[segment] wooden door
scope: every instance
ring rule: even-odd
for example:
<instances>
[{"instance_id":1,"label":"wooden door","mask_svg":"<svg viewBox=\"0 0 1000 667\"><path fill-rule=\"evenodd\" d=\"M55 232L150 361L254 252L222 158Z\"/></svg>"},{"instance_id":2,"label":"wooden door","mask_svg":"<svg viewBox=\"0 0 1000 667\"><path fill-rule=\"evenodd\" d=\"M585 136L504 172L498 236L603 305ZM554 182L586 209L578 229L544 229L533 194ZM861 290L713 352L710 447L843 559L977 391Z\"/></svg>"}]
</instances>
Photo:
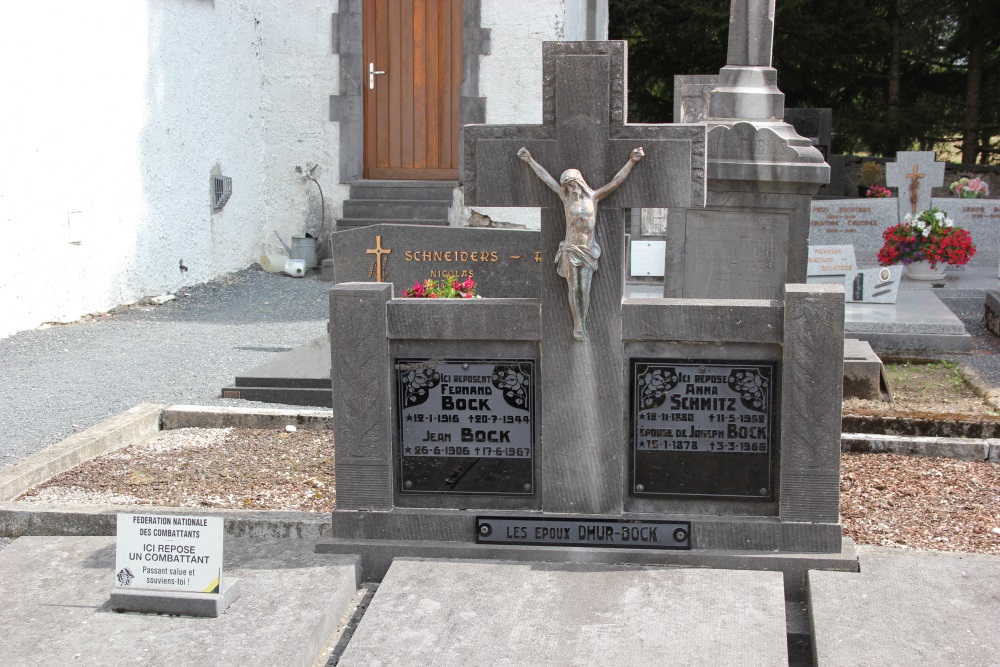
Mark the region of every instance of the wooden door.
<instances>
[{"instance_id":1,"label":"wooden door","mask_svg":"<svg viewBox=\"0 0 1000 667\"><path fill-rule=\"evenodd\" d=\"M462 71L463 0L364 0L364 127L365 179L458 180L459 94ZM370 69L385 74L370 74Z\"/></svg>"}]
</instances>

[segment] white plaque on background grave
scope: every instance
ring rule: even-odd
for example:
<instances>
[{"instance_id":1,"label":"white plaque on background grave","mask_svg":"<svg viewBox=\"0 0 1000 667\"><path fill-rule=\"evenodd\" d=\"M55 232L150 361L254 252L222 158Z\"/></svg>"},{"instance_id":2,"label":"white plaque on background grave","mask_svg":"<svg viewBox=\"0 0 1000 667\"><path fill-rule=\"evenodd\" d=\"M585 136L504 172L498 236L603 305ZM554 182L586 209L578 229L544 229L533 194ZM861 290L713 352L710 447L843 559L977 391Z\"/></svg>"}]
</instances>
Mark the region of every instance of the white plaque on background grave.
<instances>
[{"instance_id":1,"label":"white plaque on background grave","mask_svg":"<svg viewBox=\"0 0 1000 667\"><path fill-rule=\"evenodd\" d=\"M663 277L665 272L665 261L666 241L631 241L631 276L654 276Z\"/></svg>"},{"instance_id":2,"label":"white plaque on background grave","mask_svg":"<svg viewBox=\"0 0 1000 667\"><path fill-rule=\"evenodd\" d=\"M219 593L221 589L224 521L218 517L143 514L117 514L116 588L211 593Z\"/></svg>"},{"instance_id":3,"label":"white plaque on background grave","mask_svg":"<svg viewBox=\"0 0 1000 667\"><path fill-rule=\"evenodd\" d=\"M852 303L894 304L897 299L900 279L902 274L902 267L898 265L893 266L859 270L848 273L844 278L845 302Z\"/></svg>"},{"instance_id":4,"label":"white plaque on background grave","mask_svg":"<svg viewBox=\"0 0 1000 667\"><path fill-rule=\"evenodd\" d=\"M807 276L845 275L857 269L854 249L853 245L840 245L818 246L809 245L808 250L808 269Z\"/></svg>"}]
</instances>

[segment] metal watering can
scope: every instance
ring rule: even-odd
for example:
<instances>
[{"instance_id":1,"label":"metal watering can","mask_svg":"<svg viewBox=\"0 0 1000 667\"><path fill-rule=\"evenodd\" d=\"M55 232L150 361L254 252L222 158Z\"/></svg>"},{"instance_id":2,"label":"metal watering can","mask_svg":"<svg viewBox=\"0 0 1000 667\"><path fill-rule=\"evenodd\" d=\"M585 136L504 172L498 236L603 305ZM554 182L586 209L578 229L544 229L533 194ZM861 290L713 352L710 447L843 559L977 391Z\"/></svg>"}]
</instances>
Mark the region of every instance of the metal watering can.
<instances>
[{"instance_id":1,"label":"metal watering can","mask_svg":"<svg viewBox=\"0 0 1000 667\"><path fill-rule=\"evenodd\" d=\"M318 266L317 251L318 253L318 242L316 238L295 236L291 237L292 242L291 247L284 242L276 230L274 233L292 260L303 260L306 268L313 268Z\"/></svg>"}]
</instances>

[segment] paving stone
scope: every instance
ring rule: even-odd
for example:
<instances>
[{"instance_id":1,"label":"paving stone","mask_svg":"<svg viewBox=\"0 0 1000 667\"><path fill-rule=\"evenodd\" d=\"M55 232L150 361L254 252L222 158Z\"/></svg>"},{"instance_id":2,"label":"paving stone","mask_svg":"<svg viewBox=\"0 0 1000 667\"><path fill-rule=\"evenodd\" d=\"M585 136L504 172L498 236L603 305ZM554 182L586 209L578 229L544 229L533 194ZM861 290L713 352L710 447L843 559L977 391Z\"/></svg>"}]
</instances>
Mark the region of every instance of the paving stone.
<instances>
[{"instance_id":1,"label":"paving stone","mask_svg":"<svg viewBox=\"0 0 1000 667\"><path fill-rule=\"evenodd\" d=\"M617 567L576 564L515 563L448 560L397 559L387 574L339 663L343 667L363 665L640 665L663 664L706 665L787 665L783 588L781 573L726 570Z\"/></svg>"},{"instance_id":2,"label":"paving stone","mask_svg":"<svg viewBox=\"0 0 1000 667\"><path fill-rule=\"evenodd\" d=\"M3 603L0 607L0 661L7 665L205 665L311 665L357 591L360 575L356 557L330 557L311 553L311 544L296 540L226 540L224 576L239 577L243 594L217 619L111 612L110 596L114 581L115 539L107 537L21 537L0 552L0 579L3 583Z\"/></svg>"},{"instance_id":3,"label":"paving stone","mask_svg":"<svg viewBox=\"0 0 1000 667\"><path fill-rule=\"evenodd\" d=\"M885 549L867 549L861 552L861 573L809 572L808 593L812 627L815 664L825 667L871 665L995 665L1000 654L1000 589L996 584L1000 571L1000 558L966 554L910 553Z\"/></svg>"}]
</instances>

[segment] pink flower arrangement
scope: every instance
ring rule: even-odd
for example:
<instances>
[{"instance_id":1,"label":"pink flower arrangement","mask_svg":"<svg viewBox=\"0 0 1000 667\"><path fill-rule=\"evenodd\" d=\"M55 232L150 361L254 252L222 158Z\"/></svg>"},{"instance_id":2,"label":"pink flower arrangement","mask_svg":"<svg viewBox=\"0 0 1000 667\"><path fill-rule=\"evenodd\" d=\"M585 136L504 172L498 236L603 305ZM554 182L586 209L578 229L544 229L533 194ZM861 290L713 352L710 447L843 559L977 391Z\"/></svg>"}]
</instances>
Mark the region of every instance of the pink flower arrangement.
<instances>
[{"instance_id":1,"label":"pink flower arrangement","mask_svg":"<svg viewBox=\"0 0 1000 667\"><path fill-rule=\"evenodd\" d=\"M949 189L952 193L961 198L983 198L989 195L989 189L987 183L980 177L970 179L965 176L949 185Z\"/></svg>"},{"instance_id":2,"label":"pink flower arrangement","mask_svg":"<svg viewBox=\"0 0 1000 667\"><path fill-rule=\"evenodd\" d=\"M890 198L892 195L891 191L887 188L877 184L870 186L865 195L868 198Z\"/></svg>"},{"instance_id":3,"label":"pink flower arrangement","mask_svg":"<svg viewBox=\"0 0 1000 667\"><path fill-rule=\"evenodd\" d=\"M476 297L475 289L477 284L469 277L463 283L453 279L450 283L446 278L438 282L430 278L422 283L416 281L412 289L403 289L403 298L472 298Z\"/></svg>"}]
</instances>

